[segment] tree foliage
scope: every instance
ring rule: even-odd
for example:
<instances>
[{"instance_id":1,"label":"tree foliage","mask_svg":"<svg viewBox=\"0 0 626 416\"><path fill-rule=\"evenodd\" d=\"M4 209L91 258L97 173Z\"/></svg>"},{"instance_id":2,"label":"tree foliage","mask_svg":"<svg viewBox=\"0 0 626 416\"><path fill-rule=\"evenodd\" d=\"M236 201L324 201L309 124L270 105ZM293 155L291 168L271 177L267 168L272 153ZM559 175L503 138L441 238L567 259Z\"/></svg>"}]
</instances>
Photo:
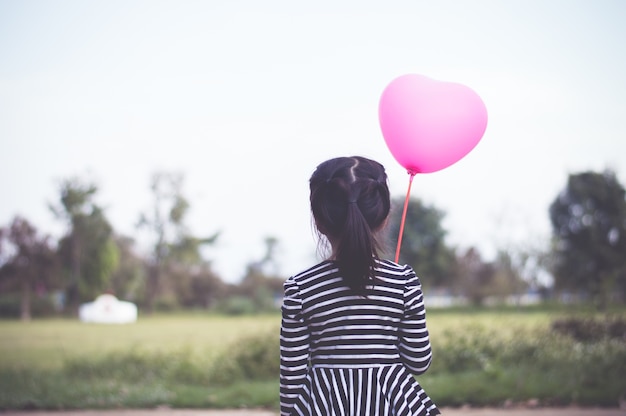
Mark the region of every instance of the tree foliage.
<instances>
[{"instance_id":1,"label":"tree foliage","mask_svg":"<svg viewBox=\"0 0 626 416\"><path fill-rule=\"evenodd\" d=\"M249 299L252 304L252 309L259 311L270 310L276 308L276 300L282 296L284 280L278 273L275 255L278 244L278 240L274 237L266 237L264 240L265 248L265 252L262 258L256 261L251 261L247 266L246 272L238 288L237 293L241 296Z\"/></svg>"},{"instance_id":2,"label":"tree foliage","mask_svg":"<svg viewBox=\"0 0 626 416\"><path fill-rule=\"evenodd\" d=\"M144 289L146 277L145 260L137 254L134 249L134 240L129 237L115 235L114 240L117 247L118 257L118 266L111 276L110 281L110 291L118 297L135 302L141 300L144 295Z\"/></svg>"},{"instance_id":3,"label":"tree foliage","mask_svg":"<svg viewBox=\"0 0 626 416\"><path fill-rule=\"evenodd\" d=\"M20 315L22 320L31 320L31 301L34 293L46 293L58 286L57 264L55 252L47 236L40 235L35 228L25 219L18 216L14 218L8 229L0 229L0 253L4 253L2 262L0 262L0 288L4 289L14 287L20 292Z\"/></svg>"},{"instance_id":4,"label":"tree foliage","mask_svg":"<svg viewBox=\"0 0 626 416\"><path fill-rule=\"evenodd\" d=\"M496 269L493 263L485 262L482 258L479 251L474 248L470 248L458 258L457 271L460 277L458 285L465 296L473 305L482 305L487 297L500 295L500 292L495 284L496 279Z\"/></svg>"},{"instance_id":5,"label":"tree foliage","mask_svg":"<svg viewBox=\"0 0 626 416\"><path fill-rule=\"evenodd\" d=\"M219 286L215 281L216 276L210 269L210 262L203 260L200 250L202 246L215 244L220 233L207 237L200 238L193 235L185 224L189 204L182 191L184 179L182 174L167 172L157 172L152 176L151 187L153 202L151 211L140 215L138 226L148 231L152 242L152 252L149 260L145 296L145 303L148 311L152 311L159 297L168 297L167 292L175 297L181 298L185 304L196 297L192 292L193 287L206 291L212 288L217 291ZM210 296L205 293L201 297L201 304L210 303Z\"/></svg>"},{"instance_id":6,"label":"tree foliage","mask_svg":"<svg viewBox=\"0 0 626 416\"><path fill-rule=\"evenodd\" d=\"M151 177L151 187L153 202L150 213L141 213L138 226L147 230L152 235L153 247L148 269L145 298L146 305L149 311L153 310L155 301L162 291L162 277L165 272L166 264L170 251L170 247L177 237L185 233L184 217L189 205L187 201L182 195L181 187L183 182L183 176L179 174L158 172Z\"/></svg>"},{"instance_id":7,"label":"tree foliage","mask_svg":"<svg viewBox=\"0 0 626 416\"><path fill-rule=\"evenodd\" d=\"M426 205L418 198L409 198L399 259L399 263L406 263L412 266L422 281L429 285L442 287L449 284L455 278L455 251L447 245L445 240L446 232L442 224L445 215L444 212L431 205ZM388 240L397 244L405 198L393 198L392 203L392 209L387 230L388 234Z\"/></svg>"},{"instance_id":8,"label":"tree foliage","mask_svg":"<svg viewBox=\"0 0 626 416\"><path fill-rule=\"evenodd\" d=\"M58 203L51 208L56 217L65 223L66 231L55 246L24 219L18 217L10 225L0 229L0 296L7 314L16 315L21 303L23 317L28 318L31 295L62 289L68 311L106 291L136 303L147 313L154 309L195 308L212 309L228 313L251 313L275 309L280 300L284 278L280 274L275 256L279 243L275 237L266 237L264 254L248 263L241 281L236 284L226 283L214 272L203 248L216 244L220 232L206 237L197 237L185 224L190 206L182 191L183 175L159 171L151 179L152 203L140 217L139 225L150 237L151 248L147 256L135 252L135 239L115 234L101 206L94 203L99 188L87 181L73 177L61 183ZM626 215L625 192L611 171L600 174L587 172L571 176L567 187L550 206L550 215L554 228L554 249L549 258L557 288L583 292L603 300L612 295L622 300L626 294ZM523 295L529 287L539 288L539 275L545 271L546 248L500 247L495 259L486 262L476 248L457 251L446 243L446 231L443 226L444 212L415 198L410 198L408 205L399 262L411 265L425 285L444 295L460 295L477 305L491 300L510 301L510 295ZM394 198L386 234L388 244L386 257L394 257L405 198ZM45 303L34 303L35 308L48 307Z\"/></svg>"},{"instance_id":9,"label":"tree foliage","mask_svg":"<svg viewBox=\"0 0 626 416\"><path fill-rule=\"evenodd\" d=\"M614 172L606 171L602 173L586 172L569 175L567 185L550 206L549 211L553 229L554 245L553 249L555 281L557 288L586 293L604 304L613 292L623 300L626 293L626 208L625 189L618 181Z\"/></svg>"},{"instance_id":10,"label":"tree foliage","mask_svg":"<svg viewBox=\"0 0 626 416\"><path fill-rule=\"evenodd\" d=\"M94 200L98 190L96 185L77 178L70 178L62 182L60 186L60 200L58 205L49 207L57 218L65 222L67 228L65 236L59 241L58 253L66 278L66 300L68 305L73 308L81 302L91 300L109 288L109 283L112 273L116 270L119 259L119 254L113 238L113 229L105 215L104 211Z\"/></svg>"}]
</instances>

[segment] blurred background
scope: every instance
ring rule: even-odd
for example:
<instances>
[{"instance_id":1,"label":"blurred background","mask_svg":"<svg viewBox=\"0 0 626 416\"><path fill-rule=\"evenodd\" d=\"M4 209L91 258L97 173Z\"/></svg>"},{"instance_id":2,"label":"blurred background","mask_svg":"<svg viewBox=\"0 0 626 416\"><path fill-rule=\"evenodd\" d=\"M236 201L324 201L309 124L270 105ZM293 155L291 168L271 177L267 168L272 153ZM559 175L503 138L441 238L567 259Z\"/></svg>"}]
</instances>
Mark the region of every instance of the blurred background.
<instances>
[{"instance_id":1,"label":"blurred background","mask_svg":"<svg viewBox=\"0 0 626 416\"><path fill-rule=\"evenodd\" d=\"M622 371L624 349L614 345L616 338L623 344L626 285L626 124L626 48L626 3L618 0L580 1L393 1L319 1L308 4L286 1L32 1L0 0L0 315L10 320L75 319L80 306L105 293L138 305L140 323L162 313L212 313L234 317L268 313L276 323L284 279L320 260L308 208L308 179L318 163L335 156L363 155L386 165L395 205L387 237L392 258L409 177L387 149L378 124L378 103L383 89L395 78L408 72L469 86L484 100L489 116L487 130L478 146L461 161L439 172L415 176L400 259L414 266L424 285L428 310L490 311L490 323L498 313L542 311L538 326L582 333L581 338L614 340L588 357L609 357L595 370ZM589 403L615 405L626 392L623 383L567 374L550 379L559 395L539 383L550 399L565 404L587 396ZM462 350L446 350L441 368L479 369L485 377L500 374L488 347L472 337L445 341L443 328L432 340L440 345L475 345L476 355L464 362ZM26 326L3 330L4 351L15 351ZM179 337L193 343L201 329L180 324L189 331ZM574 352L559 362L565 367L582 365ZM451 404L463 403L462 394L439 392ZM22 345L40 345L43 332L35 331ZM573 310L586 312L573 323L561 321ZM537 356L553 354L520 342ZM171 396L156 394L154 403L171 403ZM152 331L144 343L163 343ZM563 388L563 380L579 380L570 390ZM28 408L28 397L13 405ZM512 323L497 321L496 328L510 327ZM520 386L521 372L510 380ZM96 341L105 329L91 333ZM541 393L529 391L523 400ZM445 386L447 378L431 384Z\"/></svg>"}]
</instances>

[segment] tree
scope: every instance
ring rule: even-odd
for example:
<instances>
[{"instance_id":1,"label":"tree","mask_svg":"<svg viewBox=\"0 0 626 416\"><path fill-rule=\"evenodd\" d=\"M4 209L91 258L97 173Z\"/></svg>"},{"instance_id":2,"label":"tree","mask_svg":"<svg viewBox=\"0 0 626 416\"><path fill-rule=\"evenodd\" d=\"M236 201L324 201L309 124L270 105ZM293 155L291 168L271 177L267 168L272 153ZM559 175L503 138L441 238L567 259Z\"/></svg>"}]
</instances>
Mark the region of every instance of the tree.
<instances>
[{"instance_id":1,"label":"tree","mask_svg":"<svg viewBox=\"0 0 626 416\"><path fill-rule=\"evenodd\" d=\"M420 199L410 198L408 205L399 260L400 263L406 263L412 266L422 281L433 286L442 287L450 284L455 276L455 257L454 250L447 246L445 242L446 232L441 223L445 215L442 211L433 206L426 205ZM392 202L392 210L387 230L389 241L397 242L404 203L404 199L394 198Z\"/></svg>"},{"instance_id":2,"label":"tree","mask_svg":"<svg viewBox=\"0 0 626 416\"><path fill-rule=\"evenodd\" d=\"M148 312L153 311L156 299L168 290L178 297L187 297L186 293L191 289L193 269L202 270L201 276L206 276L210 268L210 262L206 262L201 256L200 249L203 245L214 244L219 236L219 231L210 237L199 238L192 235L185 224L185 219L190 205L182 193L182 187L184 178L182 174L163 172L157 172L151 178L151 189L154 200L151 213L142 213L137 227L145 229L151 234L153 245L148 268L145 298ZM172 282L163 281L166 276L176 277ZM212 285L202 283L201 287L207 287ZM168 282L170 287L165 287ZM210 275L209 280L214 277Z\"/></svg>"},{"instance_id":3,"label":"tree","mask_svg":"<svg viewBox=\"0 0 626 416\"><path fill-rule=\"evenodd\" d=\"M215 300L220 298L225 292L225 285L220 278L212 269L210 261L205 260L201 254L201 247L214 244L219 234L217 233L212 236L205 238L199 238L186 234L180 235L178 239L169 244L169 253L164 264L164 270L175 296L175 302L185 307L193 307L208 308L212 306Z\"/></svg>"},{"instance_id":4,"label":"tree","mask_svg":"<svg viewBox=\"0 0 626 416\"><path fill-rule=\"evenodd\" d=\"M604 306L609 299L611 293L615 293L623 300L626 293L626 208L625 189L618 181L614 172L608 170L602 173L586 172L569 175L567 186L550 205L549 212L553 230L553 254L555 283L557 288L587 294Z\"/></svg>"},{"instance_id":5,"label":"tree","mask_svg":"<svg viewBox=\"0 0 626 416\"><path fill-rule=\"evenodd\" d=\"M10 226L7 230L0 229L0 247L11 247L11 253L7 255L0 264L0 287L4 288L17 287L20 293L20 318L26 321L31 319L31 308L32 294L46 292L55 287L57 283L57 259L55 251L51 245L48 236L41 236L34 227L25 219L18 216L14 218Z\"/></svg>"},{"instance_id":6,"label":"tree","mask_svg":"<svg viewBox=\"0 0 626 416\"><path fill-rule=\"evenodd\" d=\"M511 295L515 296L515 300L519 303L524 295L529 289L546 294L547 287L551 285L551 279L547 279L549 266L548 264L549 254L545 248L537 244L529 243L524 244L518 243L517 244L501 245L498 250L495 261L496 273L495 279L497 283L502 290L502 294Z\"/></svg>"},{"instance_id":7,"label":"tree","mask_svg":"<svg viewBox=\"0 0 626 416\"><path fill-rule=\"evenodd\" d=\"M253 303L256 310L271 310L276 308L276 300L282 295L285 278L278 276L278 270L275 259L275 253L278 242L277 238L273 237L268 237L264 239L265 247L265 253L261 259L257 261L253 261L248 264L246 272L238 288L239 293Z\"/></svg>"},{"instance_id":8,"label":"tree","mask_svg":"<svg viewBox=\"0 0 626 416\"><path fill-rule=\"evenodd\" d=\"M110 291L118 297L128 300L135 301L142 298L145 287L145 262L134 250L134 240L128 237L122 236L114 236L114 240L119 254L119 260L117 269L112 273L109 285Z\"/></svg>"},{"instance_id":9,"label":"tree","mask_svg":"<svg viewBox=\"0 0 626 416\"><path fill-rule=\"evenodd\" d=\"M490 296L499 295L500 291L494 283L496 275L496 270L493 264L483 260L478 250L474 248L469 248L458 260L459 285L462 289L463 293L469 300L474 305L478 306L483 304L486 298Z\"/></svg>"},{"instance_id":10,"label":"tree","mask_svg":"<svg viewBox=\"0 0 626 416\"><path fill-rule=\"evenodd\" d=\"M150 185L154 202L151 214L142 213L139 220L138 227L147 229L152 234L153 246L148 269L146 286L145 301L148 312L152 312L155 300L162 290L161 285L162 276L164 272L165 262L168 255L168 245L174 235L181 234L184 227L182 221L189 205L181 193L181 189L183 178L181 174L171 174L163 172L157 172L152 177Z\"/></svg>"},{"instance_id":11,"label":"tree","mask_svg":"<svg viewBox=\"0 0 626 416\"><path fill-rule=\"evenodd\" d=\"M188 301L184 303L185 306L196 307L207 309L213 306L216 302L224 297L227 291L227 286L217 274L211 269L209 265L205 265L199 268L196 268L191 276L189 288L190 288Z\"/></svg>"},{"instance_id":12,"label":"tree","mask_svg":"<svg viewBox=\"0 0 626 416\"><path fill-rule=\"evenodd\" d=\"M50 207L55 216L65 222L67 226L66 235L59 241L59 254L66 277L66 299L69 307L76 307L80 302L92 299L100 293L108 288L111 274L115 271L119 258L119 254L113 238L113 230L102 209L93 200L98 190L96 185L84 182L78 178L70 178L62 182L60 186L60 205Z\"/></svg>"}]
</instances>

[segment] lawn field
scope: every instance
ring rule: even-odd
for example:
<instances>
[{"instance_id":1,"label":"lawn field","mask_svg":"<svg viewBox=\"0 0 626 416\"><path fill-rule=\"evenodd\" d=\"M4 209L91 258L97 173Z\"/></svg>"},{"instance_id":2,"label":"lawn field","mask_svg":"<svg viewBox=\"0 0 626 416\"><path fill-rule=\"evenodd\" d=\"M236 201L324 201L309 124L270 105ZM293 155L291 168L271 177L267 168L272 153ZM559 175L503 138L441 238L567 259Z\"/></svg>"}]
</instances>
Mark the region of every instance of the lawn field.
<instances>
[{"instance_id":1,"label":"lawn field","mask_svg":"<svg viewBox=\"0 0 626 416\"><path fill-rule=\"evenodd\" d=\"M136 323L120 325L84 324L75 319L40 319L27 322L0 320L0 411L12 409L93 409L170 407L177 408L224 408L257 407L276 410L278 405L278 346L280 313L251 316L227 316L197 312L141 316ZM626 311L622 309L603 314L577 308L485 309L467 309L454 310L429 310L426 315L435 359L427 373L418 377L421 384L440 406L500 406L506 403L538 402L550 406L574 405L616 407L626 395ZM572 318L582 323L592 338L580 339L553 329L553 323ZM617 324L618 331L598 331L598 325L587 325L590 318Z\"/></svg>"},{"instance_id":2,"label":"lawn field","mask_svg":"<svg viewBox=\"0 0 626 416\"><path fill-rule=\"evenodd\" d=\"M157 351L162 352L185 349L192 354L216 354L242 336L268 332L274 328L278 332L281 318L278 314L270 315L235 317L191 313L185 314L142 316L134 324L110 325L83 323L76 319L42 319L24 323L19 321L0 320L0 367L36 367L50 369L61 367L65 359L83 356L91 356L123 350Z\"/></svg>"},{"instance_id":3,"label":"lawn field","mask_svg":"<svg viewBox=\"0 0 626 416\"><path fill-rule=\"evenodd\" d=\"M39 319L28 322L13 320L0 320L0 367L19 366L50 368L59 367L65 358L87 355L95 355L123 350L159 351L184 350L194 354L212 354L236 342L240 337L253 335L275 330L277 337L280 326L280 313L249 316L228 316L198 313L178 313L142 316L133 324L111 325L83 323L76 319ZM502 337L513 336L521 330L547 329L553 320L565 316L570 316L573 312L538 309L512 309L501 310L479 309L445 310L434 309L427 312L427 321L433 345L451 333L470 332L474 328L490 332L496 331Z\"/></svg>"},{"instance_id":4,"label":"lawn field","mask_svg":"<svg viewBox=\"0 0 626 416\"><path fill-rule=\"evenodd\" d=\"M280 314L249 316L229 316L195 313L141 316L134 324L110 325L83 323L76 319L40 319L24 323L16 320L0 320L0 367L35 367L52 369L61 366L65 359L83 356L91 356L123 350L159 351L186 350L191 354L210 355L218 353L242 337L275 330L278 337ZM547 328L555 317L565 314L545 311L519 311L514 309L505 311L444 311L434 310L428 312L428 325L434 345L447 334L471 331L473 327L498 331L502 336L513 335L522 329Z\"/></svg>"}]
</instances>

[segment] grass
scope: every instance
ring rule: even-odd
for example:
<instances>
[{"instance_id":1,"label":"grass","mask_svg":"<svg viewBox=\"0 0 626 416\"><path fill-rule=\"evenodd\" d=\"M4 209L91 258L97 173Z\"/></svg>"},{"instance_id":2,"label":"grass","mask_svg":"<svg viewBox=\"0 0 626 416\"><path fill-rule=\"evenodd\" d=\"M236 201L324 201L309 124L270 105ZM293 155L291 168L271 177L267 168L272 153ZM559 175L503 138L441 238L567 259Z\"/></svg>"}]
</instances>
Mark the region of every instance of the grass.
<instances>
[{"instance_id":1,"label":"grass","mask_svg":"<svg viewBox=\"0 0 626 416\"><path fill-rule=\"evenodd\" d=\"M233 408L254 407L275 408L278 395L278 383L274 380L237 381L224 385L209 385L202 383L190 383L174 382L168 379L146 378L138 381L117 377L79 378L52 371L43 371L21 370L11 371L3 370L0 379L0 414L2 409L104 409L127 408L151 408L163 405L175 408Z\"/></svg>"},{"instance_id":2,"label":"grass","mask_svg":"<svg viewBox=\"0 0 626 416\"><path fill-rule=\"evenodd\" d=\"M244 335L262 333L280 325L280 316L275 314L255 316L230 317L217 315L195 314L166 315L141 316L136 323L128 325L112 325L86 324L74 319L42 319L25 323L18 321L0 320L0 368L13 367L22 367L48 369L59 369L66 360L78 357L95 357L108 353L127 350L156 351L164 352L184 349L194 355L214 355Z\"/></svg>"},{"instance_id":3,"label":"grass","mask_svg":"<svg viewBox=\"0 0 626 416\"><path fill-rule=\"evenodd\" d=\"M34 409L143 408L164 405L173 407L204 408L261 407L276 409L278 405L278 333L280 314L231 317L196 313L140 317L137 323L128 325L106 325L84 324L70 319L49 319L30 322L0 321L0 409ZM542 404L616 406L618 399L626 393L626 345L623 339L603 339L592 342L580 342L551 330L551 324L557 318L594 315L581 311L506 308L498 310L470 309L429 311L428 322L435 358L429 372L419 377L420 383L440 406L473 405L498 405L508 401L540 400ZM616 314L626 318L623 310Z\"/></svg>"},{"instance_id":4,"label":"grass","mask_svg":"<svg viewBox=\"0 0 626 416\"><path fill-rule=\"evenodd\" d=\"M135 408L152 407L164 404L174 407L223 408L242 407L273 407L278 396L278 387L275 376L270 380L246 380L246 375L268 373L268 366L274 371L277 364L261 357L269 351L277 352L277 345L266 346L268 339L272 342L277 339L280 322L280 314L234 317L209 314L172 314L140 317L136 323L128 325L109 325L85 324L73 319L46 319L24 322L0 320L0 409L36 409ZM244 368L231 357L233 350L249 364Z\"/></svg>"}]
</instances>

